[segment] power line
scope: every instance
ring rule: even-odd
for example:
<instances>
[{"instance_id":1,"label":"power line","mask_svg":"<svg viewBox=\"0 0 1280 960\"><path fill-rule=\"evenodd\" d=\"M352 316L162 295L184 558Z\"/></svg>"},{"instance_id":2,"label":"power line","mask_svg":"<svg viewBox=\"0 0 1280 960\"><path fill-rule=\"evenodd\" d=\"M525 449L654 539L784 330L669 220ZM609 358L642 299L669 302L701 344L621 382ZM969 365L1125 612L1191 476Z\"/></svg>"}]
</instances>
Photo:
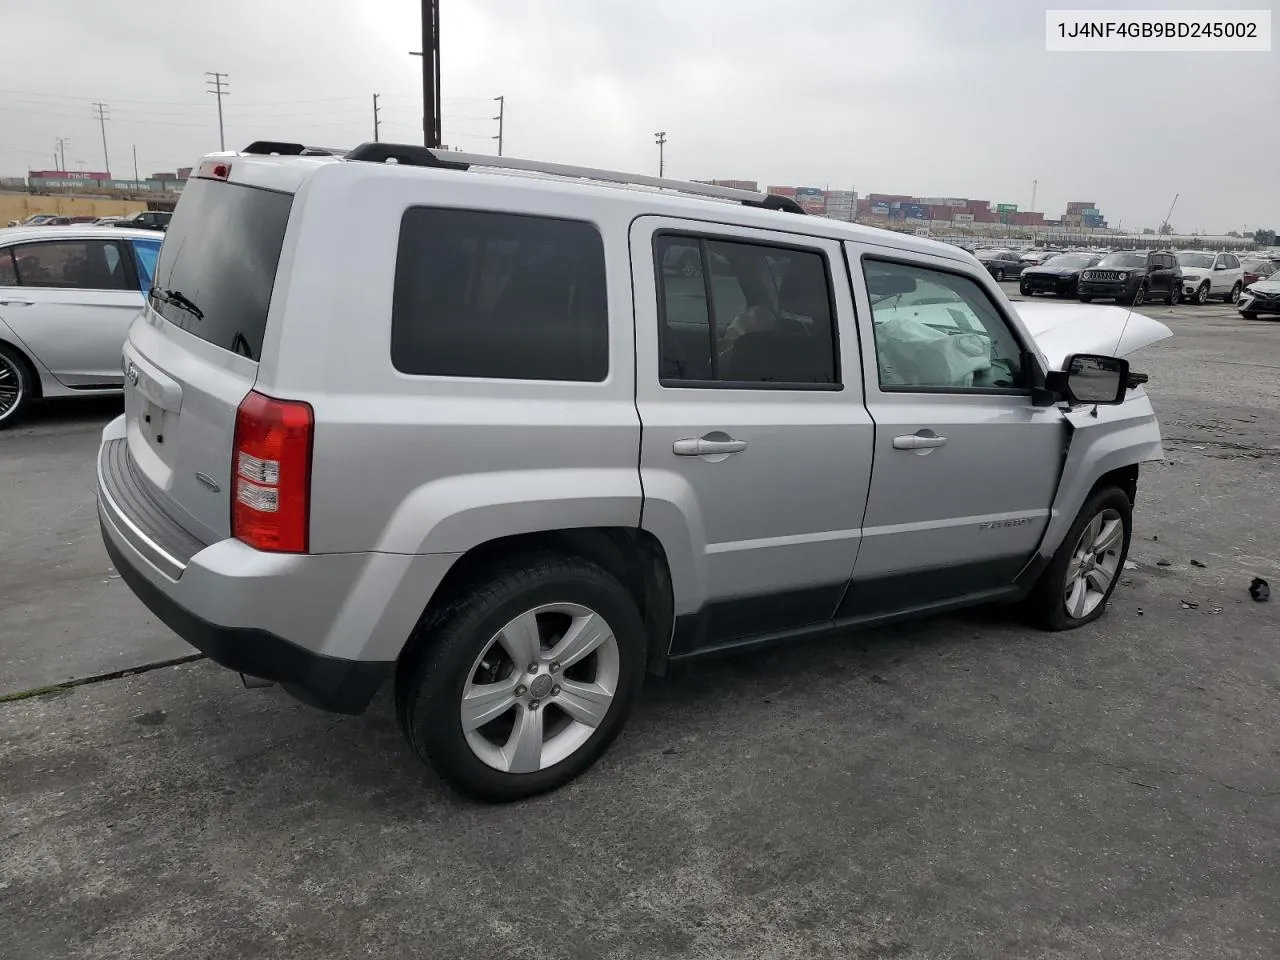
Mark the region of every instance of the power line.
<instances>
[{"instance_id":1,"label":"power line","mask_svg":"<svg viewBox=\"0 0 1280 960\"><path fill-rule=\"evenodd\" d=\"M110 179L110 169L109 158L105 128L105 121L108 117L107 112L109 109L109 105L101 102L95 102L93 106L100 125L104 155L104 169Z\"/></svg>"},{"instance_id":2,"label":"power line","mask_svg":"<svg viewBox=\"0 0 1280 960\"><path fill-rule=\"evenodd\" d=\"M229 75L219 72L205 72L205 76L214 78L205 83L210 88L206 92L215 94L217 102L220 146L220 150L225 151L225 141L223 123L222 97L230 94L223 91L225 87L229 86L229 82L225 78Z\"/></svg>"}]
</instances>

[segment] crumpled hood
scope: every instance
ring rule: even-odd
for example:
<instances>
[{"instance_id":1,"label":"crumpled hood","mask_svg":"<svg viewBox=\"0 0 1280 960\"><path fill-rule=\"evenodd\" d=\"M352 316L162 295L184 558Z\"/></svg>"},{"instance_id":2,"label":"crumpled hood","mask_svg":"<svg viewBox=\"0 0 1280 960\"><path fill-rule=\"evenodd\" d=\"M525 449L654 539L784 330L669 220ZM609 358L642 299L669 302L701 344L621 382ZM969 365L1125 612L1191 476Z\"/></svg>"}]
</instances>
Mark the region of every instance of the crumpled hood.
<instances>
[{"instance_id":1,"label":"crumpled hood","mask_svg":"<svg viewBox=\"0 0 1280 960\"><path fill-rule=\"evenodd\" d=\"M1067 305L1021 301L1013 304L1024 325L1033 337L1052 369L1061 369L1068 354L1089 353L1111 356L1124 357L1173 335L1169 327L1140 313L1119 306Z\"/></svg>"}]
</instances>

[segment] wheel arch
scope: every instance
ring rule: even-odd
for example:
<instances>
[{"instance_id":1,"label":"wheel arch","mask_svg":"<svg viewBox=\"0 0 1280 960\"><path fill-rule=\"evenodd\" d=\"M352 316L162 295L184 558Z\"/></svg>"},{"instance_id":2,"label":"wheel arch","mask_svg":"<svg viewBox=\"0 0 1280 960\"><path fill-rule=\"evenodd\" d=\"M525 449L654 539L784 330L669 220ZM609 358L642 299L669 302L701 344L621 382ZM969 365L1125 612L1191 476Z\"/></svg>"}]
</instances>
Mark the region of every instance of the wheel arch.
<instances>
[{"instance_id":1,"label":"wheel arch","mask_svg":"<svg viewBox=\"0 0 1280 960\"><path fill-rule=\"evenodd\" d=\"M526 532L486 540L467 550L453 563L428 602L415 629L401 651L398 670L402 675L411 671L415 658L430 642L423 628L444 614L486 576L516 557L550 553L585 559L601 567L617 579L631 594L645 623L648 641L647 660L649 673L664 673L674 621L672 582L665 550L656 536L642 529L626 527L579 527Z\"/></svg>"}]
</instances>

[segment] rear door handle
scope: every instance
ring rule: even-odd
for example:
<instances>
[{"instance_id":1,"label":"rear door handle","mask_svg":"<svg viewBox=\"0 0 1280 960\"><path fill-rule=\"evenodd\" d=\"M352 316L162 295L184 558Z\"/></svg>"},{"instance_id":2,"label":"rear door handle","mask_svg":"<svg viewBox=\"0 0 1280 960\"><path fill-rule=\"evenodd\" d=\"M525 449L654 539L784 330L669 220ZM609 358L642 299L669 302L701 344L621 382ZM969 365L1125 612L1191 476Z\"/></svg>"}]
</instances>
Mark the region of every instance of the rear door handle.
<instances>
[{"instance_id":1,"label":"rear door handle","mask_svg":"<svg viewBox=\"0 0 1280 960\"><path fill-rule=\"evenodd\" d=\"M681 439L674 442L673 447L673 453L678 456L716 457L722 459L732 454L740 452L746 448L746 441L734 439L721 434L699 438Z\"/></svg>"},{"instance_id":2,"label":"rear door handle","mask_svg":"<svg viewBox=\"0 0 1280 960\"><path fill-rule=\"evenodd\" d=\"M893 448L899 450L919 450L935 448L943 446L947 443L947 438L942 436L935 436L914 434L895 437L893 441Z\"/></svg>"},{"instance_id":3,"label":"rear door handle","mask_svg":"<svg viewBox=\"0 0 1280 960\"><path fill-rule=\"evenodd\" d=\"M34 305L34 301L28 299L16 298L8 298L6 299L0 299L0 305L7 306L27 306Z\"/></svg>"}]
</instances>

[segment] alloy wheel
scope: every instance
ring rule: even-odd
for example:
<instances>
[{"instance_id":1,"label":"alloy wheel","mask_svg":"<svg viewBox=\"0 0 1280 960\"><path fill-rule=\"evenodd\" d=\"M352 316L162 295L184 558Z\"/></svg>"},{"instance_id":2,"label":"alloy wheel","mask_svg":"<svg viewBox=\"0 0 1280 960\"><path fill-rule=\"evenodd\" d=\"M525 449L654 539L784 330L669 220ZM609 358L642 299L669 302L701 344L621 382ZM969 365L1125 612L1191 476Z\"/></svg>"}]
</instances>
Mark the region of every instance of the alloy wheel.
<instances>
[{"instance_id":1,"label":"alloy wheel","mask_svg":"<svg viewBox=\"0 0 1280 960\"><path fill-rule=\"evenodd\" d=\"M18 410L24 398L24 384L22 372L14 361L0 351L0 421L4 420Z\"/></svg>"},{"instance_id":2,"label":"alloy wheel","mask_svg":"<svg viewBox=\"0 0 1280 960\"><path fill-rule=\"evenodd\" d=\"M1066 611L1072 618L1081 619L1094 612L1105 599L1119 570L1121 552L1124 544L1124 521L1115 509L1107 508L1097 514L1083 530L1074 551L1066 573L1064 600Z\"/></svg>"},{"instance_id":3,"label":"alloy wheel","mask_svg":"<svg viewBox=\"0 0 1280 960\"><path fill-rule=\"evenodd\" d=\"M1237 303L1240 298L1242 290L1241 284L1237 283L1233 287L1229 295L1229 302L1233 304Z\"/></svg>"},{"instance_id":4,"label":"alloy wheel","mask_svg":"<svg viewBox=\"0 0 1280 960\"><path fill-rule=\"evenodd\" d=\"M1143 286L1139 286L1135 292L1132 301L1132 306L1136 307L1142 304L1145 300L1145 289Z\"/></svg>"},{"instance_id":5,"label":"alloy wheel","mask_svg":"<svg viewBox=\"0 0 1280 960\"><path fill-rule=\"evenodd\" d=\"M1210 289L1208 283L1204 283L1198 289L1196 295L1196 304L1201 305L1205 304L1209 301Z\"/></svg>"},{"instance_id":6,"label":"alloy wheel","mask_svg":"<svg viewBox=\"0 0 1280 960\"><path fill-rule=\"evenodd\" d=\"M489 767L510 774L534 773L560 763L584 746L604 720L613 703L621 675L621 654L612 628L599 613L579 604L560 603L537 606L514 617L490 639L474 662L463 685L459 714L466 742L475 756Z\"/></svg>"}]
</instances>

